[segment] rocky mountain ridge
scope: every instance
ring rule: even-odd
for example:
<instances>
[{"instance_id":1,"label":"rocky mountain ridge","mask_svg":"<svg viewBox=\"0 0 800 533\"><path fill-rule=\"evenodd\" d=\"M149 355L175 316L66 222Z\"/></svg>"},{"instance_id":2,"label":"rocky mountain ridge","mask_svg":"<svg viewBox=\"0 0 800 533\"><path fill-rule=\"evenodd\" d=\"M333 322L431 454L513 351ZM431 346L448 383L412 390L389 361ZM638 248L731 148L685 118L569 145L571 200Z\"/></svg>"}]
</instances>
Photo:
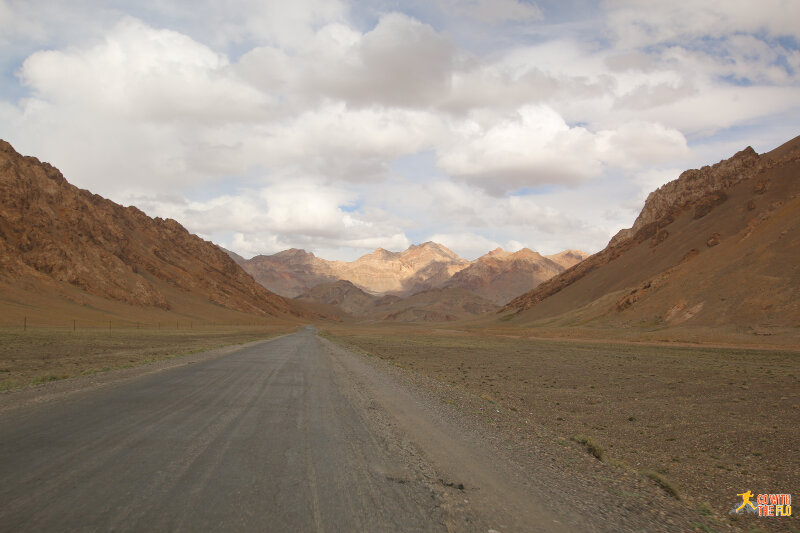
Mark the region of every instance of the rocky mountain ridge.
<instances>
[{"instance_id":1,"label":"rocky mountain ridge","mask_svg":"<svg viewBox=\"0 0 800 533\"><path fill-rule=\"evenodd\" d=\"M710 198L716 193L753 176L772 161L762 160L752 147L748 146L730 158L713 165L684 171L678 178L665 184L649 194L641 211L631 228L622 230L610 240L609 245L615 245L634 236L637 232L646 226L657 222L669 214L703 198Z\"/></svg>"}]
</instances>

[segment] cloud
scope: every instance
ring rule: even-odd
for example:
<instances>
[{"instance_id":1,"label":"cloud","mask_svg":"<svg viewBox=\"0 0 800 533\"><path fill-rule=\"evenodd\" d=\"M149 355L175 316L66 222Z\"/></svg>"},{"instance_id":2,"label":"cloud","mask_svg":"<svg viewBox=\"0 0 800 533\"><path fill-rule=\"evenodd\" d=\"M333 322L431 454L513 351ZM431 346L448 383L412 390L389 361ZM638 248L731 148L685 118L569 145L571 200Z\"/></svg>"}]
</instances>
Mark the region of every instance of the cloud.
<instances>
[{"instance_id":1,"label":"cloud","mask_svg":"<svg viewBox=\"0 0 800 533\"><path fill-rule=\"evenodd\" d=\"M605 246L610 236L625 224L630 225L638 212L625 212L623 217L610 219L605 216L605 211L616 206L613 201L620 193L606 183L598 183L590 196L578 189L570 190L568 195L556 191L546 194L522 194L499 197L491 196L481 188L462 182L436 180L417 187L414 195L408 195L401 184L379 186L372 194L390 199L395 211L406 213L413 222L404 224L420 242L448 235L454 250L466 257L474 258L498 246L513 250L526 246L543 253L557 253L568 247L596 251ZM453 236L478 235L481 239L466 238L458 240ZM512 241L525 244L518 247ZM476 243L470 248L470 242Z\"/></svg>"},{"instance_id":2,"label":"cloud","mask_svg":"<svg viewBox=\"0 0 800 533\"><path fill-rule=\"evenodd\" d=\"M559 114L547 106L524 106L513 116L484 124L474 119L457 124L451 145L439 152L438 166L449 174L479 186L495 195L548 184L574 185L599 176L605 165L630 168L659 162L685 153L687 149L686 140L680 132L657 123L639 122L624 123L615 129L592 132L581 126L569 126Z\"/></svg>"},{"instance_id":3,"label":"cloud","mask_svg":"<svg viewBox=\"0 0 800 533\"><path fill-rule=\"evenodd\" d=\"M618 167L627 169L644 167L656 165L666 161L671 161L688 155L689 151L686 139L681 132L673 128L668 128L657 122L632 121L627 122L612 130L605 130L597 133L597 146L599 157L604 163Z\"/></svg>"},{"instance_id":4,"label":"cloud","mask_svg":"<svg viewBox=\"0 0 800 533\"><path fill-rule=\"evenodd\" d=\"M116 198L153 189L175 191L193 182L262 169L261 175L311 175L356 182L374 180L384 176L392 159L428 148L443 134L443 121L433 112L389 106L366 106L354 109L304 80L294 80L316 95L300 101L292 101L293 84L269 83L259 88L250 74L263 67L277 79L297 77L280 51L258 48L259 62L247 54L240 65L231 65L225 56L175 31L156 29L128 16L111 29L101 42L87 47L37 52L26 59L20 70L20 78L33 94L21 103L23 117L15 134L22 148L55 161L80 184ZM402 16L387 16L373 32L384 34L383 25L408 27L428 34L433 30ZM358 88L358 74L347 82L364 94L383 94L393 79L377 74L372 89ZM418 93L414 72L407 72L408 86L397 85L397 95ZM135 165L120 165L125 153L137 153ZM97 148L90 158L86 156L86 147ZM375 60L390 65L391 56Z\"/></svg>"},{"instance_id":5,"label":"cloud","mask_svg":"<svg viewBox=\"0 0 800 533\"><path fill-rule=\"evenodd\" d=\"M217 2L206 0L206 7L210 12L203 19L207 25L209 22L219 24L218 37L231 42L240 42L247 41L263 43L268 42L286 48L298 47L312 38L316 29L332 21L343 20L347 9L346 3L338 0L295 0L291 2L280 0L240 0L222 5Z\"/></svg>"},{"instance_id":6,"label":"cloud","mask_svg":"<svg viewBox=\"0 0 800 533\"><path fill-rule=\"evenodd\" d=\"M0 134L20 150L56 164L72 182L121 202L142 202L148 212L176 217L188 227L245 251L273 251L292 246L350 254L368 247L402 248L412 237L447 236L459 246L503 244L511 250L524 243L537 250L555 252L565 247L600 248L615 228L632 223L643 190L661 179L663 172L713 162L750 143L766 147L794 131L800 109L800 53L796 23L798 3L775 0L657 4L635 1L604 2L586 16L576 9L553 25L531 1L446 0L396 4L312 0L293 2L238 0L225 4L202 0L191 5L147 0L130 5L91 0L66 7L55 1L0 0L0 66L6 70L0 88ZM545 5L548 18L558 10Z\"/></svg>"},{"instance_id":7,"label":"cloud","mask_svg":"<svg viewBox=\"0 0 800 533\"><path fill-rule=\"evenodd\" d=\"M438 0L438 4L446 14L471 18L479 21L494 24L509 21L519 22L538 21L543 17L539 8L535 4L514 0Z\"/></svg>"},{"instance_id":8,"label":"cloud","mask_svg":"<svg viewBox=\"0 0 800 533\"><path fill-rule=\"evenodd\" d=\"M242 190L237 193L218 196L205 201L188 201L167 197L135 197L135 203L151 216L175 218L194 231L213 239L236 252L244 254L271 253L292 247L317 249L349 248L365 252L389 243L405 248L411 244L394 217L384 211L370 207L361 209L357 207L358 195L345 189L309 180L289 180L256 190Z\"/></svg>"},{"instance_id":9,"label":"cloud","mask_svg":"<svg viewBox=\"0 0 800 533\"><path fill-rule=\"evenodd\" d=\"M455 126L453 139L449 146L439 152L438 165L445 172L479 185L487 190L498 194L506 191L555 183L577 183L590 178L600 172L596 161L578 160L573 154L591 151L592 135L583 127L569 127L555 111L545 106L523 106L516 114L485 126L476 120L463 121Z\"/></svg>"},{"instance_id":10,"label":"cloud","mask_svg":"<svg viewBox=\"0 0 800 533\"><path fill-rule=\"evenodd\" d=\"M302 113L284 121L263 126L248 143L247 157L256 163L275 168L295 169L305 173L356 182L371 181L385 176L390 161L403 155L415 153L430 146L441 133L443 125L435 115L422 111L374 107L350 110L343 102L322 106Z\"/></svg>"},{"instance_id":11,"label":"cloud","mask_svg":"<svg viewBox=\"0 0 800 533\"><path fill-rule=\"evenodd\" d=\"M168 123L178 120L224 123L229 121L254 120L253 111L267 103L264 95L238 80L228 68L228 60L223 56L182 34L169 30L156 30L128 16L113 28L101 44L82 50L36 52L26 59L20 71L20 77L38 98L55 105L68 105L92 110L110 117L158 123Z\"/></svg>"},{"instance_id":12,"label":"cloud","mask_svg":"<svg viewBox=\"0 0 800 533\"><path fill-rule=\"evenodd\" d=\"M448 92L455 50L453 45L430 26L398 13L391 13L381 17L374 29L347 45L347 49L342 51L341 61L328 63L329 69L310 81L309 85L329 95L338 97L347 102L364 105L377 104L393 106L424 105L442 98ZM316 36L323 46L329 46L327 35L324 30Z\"/></svg>"},{"instance_id":13,"label":"cloud","mask_svg":"<svg viewBox=\"0 0 800 533\"><path fill-rule=\"evenodd\" d=\"M787 36L800 37L800 27L794 22L800 18L800 4L792 0L763 0L757 3L746 0L701 0L689 2L655 3L645 0L612 0L606 2L609 26L616 35L620 46L627 48L642 47L657 43L685 41L689 39L704 39L739 33L764 33L774 36Z\"/></svg>"},{"instance_id":14,"label":"cloud","mask_svg":"<svg viewBox=\"0 0 800 533\"><path fill-rule=\"evenodd\" d=\"M335 99L356 107L376 105L409 107L426 106L441 100L448 94L455 57L455 47L447 38L439 34L430 26L401 13L389 13L380 17L374 28L363 34L344 24L336 23L323 26L302 46L290 54L277 47L257 47L243 56L238 68L242 75L267 92L281 94L284 100L309 103Z\"/></svg>"}]
</instances>

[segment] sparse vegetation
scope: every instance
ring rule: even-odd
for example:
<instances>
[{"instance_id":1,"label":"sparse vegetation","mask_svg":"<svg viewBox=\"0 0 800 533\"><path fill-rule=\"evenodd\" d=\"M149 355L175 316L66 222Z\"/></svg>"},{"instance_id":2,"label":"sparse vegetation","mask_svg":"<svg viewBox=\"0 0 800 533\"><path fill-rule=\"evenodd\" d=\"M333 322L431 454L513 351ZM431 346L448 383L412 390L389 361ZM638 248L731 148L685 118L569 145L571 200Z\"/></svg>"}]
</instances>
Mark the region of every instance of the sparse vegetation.
<instances>
[{"instance_id":1,"label":"sparse vegetation","mask_svg":"<svg viewBox=\"0 0 800 533\"><path fill-rule=\"evenodd\" d=\"M583 436L577 436L572 439L576 442L584 446L589 453L599 460L604 460L605 451L603 447L593 439L591 437Z\"/></svg>"},{"instance_id":2,"label":"sparse vegetation","mask_svg":"<svg viewBox=\"0 0 800 533\"><path fill-rule=\"evenodd\" d=\"M697 530L707 533L716 533L716 530L705 524L698 522L691 522L691 526Z\"/></svg>"},{"instance_id":3,"label":"sparse vegetation","mask_svg":"<svg viewBox=\"0 0 800 533\"><path fill-rule=\"evenodd\" d=\"M664 490L668 494L678 500L682 499L678 490L674 485L661 474L655 471L651 470L647 470L643 472L645 476L652 480Z\"/></svg>"},{"instance_id":4,"label":"sparse vegetation","mask_svg":"<svg viewBox=\"0 0 800 533\"><path fill-rule=\"evenodd\" d=\"M708 502L702 502L698 507L698 511L701 515L708 516L712 516L713 514L713 509L710 503Z\"/></svg>"}]
</instances>

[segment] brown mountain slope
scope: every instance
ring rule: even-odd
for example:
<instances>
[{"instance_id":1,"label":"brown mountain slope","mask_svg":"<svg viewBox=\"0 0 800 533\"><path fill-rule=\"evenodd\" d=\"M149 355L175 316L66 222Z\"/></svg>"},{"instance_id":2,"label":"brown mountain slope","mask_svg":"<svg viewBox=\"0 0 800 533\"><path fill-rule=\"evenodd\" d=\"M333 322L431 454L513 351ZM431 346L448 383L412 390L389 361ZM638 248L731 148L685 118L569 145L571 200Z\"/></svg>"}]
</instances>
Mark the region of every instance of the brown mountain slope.
<instances>
[{"instance_id":1,"label":"brown mountain slope","mask_svg":"<svg viewBox=\"0 0 800 533\"><path fill-rule=\"evenodd\" d=\"M509 303L504 310L516 312L515 323L563 325L602 324L656 328L695 326L758 333L797 331L800 320L800 180L800 137L760 157L750 147L715 165L687 171L650 195L633 228L619 232L605 249Z\"/></svg>"},{"instance_id":2,"label":"brown mountain slope","mask_svg":"<svg viewBox=\"0 0 800 533\"><path fill-rule=\"evenodd\" d=\"M318 285L300 296L296 300L310 306L320 305L325 309L340 309L350 317L369 321L436 322L451 321L469 318L497 310L498 306L465 289L457 288L437 288L419 292L406 297L394 295L377 296L365 292L346 280Z\"/></svg>"},{"instance_id":3,"label":"brown mountain slope","mask_svg":"<svg viewBox=\"0 0 800 533\"><path fill-rule=\"evenodd\" d=\"M283 296L293 298L299 296L309 289L321 284L335 281L339 279L330 266L330 262L319 258L313 254L299 249L290 249L271 255L259 255L247 260L237 261L257 282L271 291Z\"/></svg>"},{"instance_id":4,"label":"brown mountain slope","mask_svg":"<svg viewBox=\"0 0 800 533\"><path fill-rule=\"evenodd\" d=\"M444 285L445 287L460 288L470 291L498 305L504 304L513 298L537 286L544 281L562 272L565 267L526 248L513 253L498 248L472 262L468 267L454 274Z\"/></svg>"},{"instance_id":5,"label":"brown mountain slope","mask_svg":"<svg viewBox=\"0 0 800 533\"><path fill-rule=\"evenodd\" d=\"M306 311L261 287L218 247L188 232L174 220L152 219L134 207L124 207L69 184L56 168L35 158L21 156L6 142L0 140L0 279L5 303L19 309L22 302L11 303L11 298L26 298L46 306L58 299L65 299L83 306L103 306L105 301L166 311L202 313L205 308L210 314L220 308L260 316L304 315Z\"/></svg>"}]
</instances>

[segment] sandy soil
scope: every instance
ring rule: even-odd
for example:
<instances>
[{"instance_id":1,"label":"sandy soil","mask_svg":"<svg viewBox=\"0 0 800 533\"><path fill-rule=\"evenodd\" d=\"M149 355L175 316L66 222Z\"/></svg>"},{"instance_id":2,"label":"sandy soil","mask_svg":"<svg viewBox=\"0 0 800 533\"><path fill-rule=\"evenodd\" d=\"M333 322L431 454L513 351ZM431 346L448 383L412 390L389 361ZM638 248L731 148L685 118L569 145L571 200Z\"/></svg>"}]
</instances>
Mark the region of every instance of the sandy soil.
<instances>
[{"instance_id":1,"label":"sandy soil","mask_svg":"<svg viewBox=\"0 0 800 533\"><path fill-rule=\"evenodd\" d=\"M797 493L800 467L800 430L795 422L800 410L800 353L788 351L611 343L571 342L436 334L420 332L338 328L326 330L331 337L434 382L443 400L473 414L487 426L501 432L516 458L552 456L561 464L591 478L608 479L608 489L634 501L641 496L641 480L675 492L698 530L800 531L799 519L731 518L728 513L741 492L766 493ZM600 450L601 462L592 456L588 449Z\"/></svg>"}]
</instances>

